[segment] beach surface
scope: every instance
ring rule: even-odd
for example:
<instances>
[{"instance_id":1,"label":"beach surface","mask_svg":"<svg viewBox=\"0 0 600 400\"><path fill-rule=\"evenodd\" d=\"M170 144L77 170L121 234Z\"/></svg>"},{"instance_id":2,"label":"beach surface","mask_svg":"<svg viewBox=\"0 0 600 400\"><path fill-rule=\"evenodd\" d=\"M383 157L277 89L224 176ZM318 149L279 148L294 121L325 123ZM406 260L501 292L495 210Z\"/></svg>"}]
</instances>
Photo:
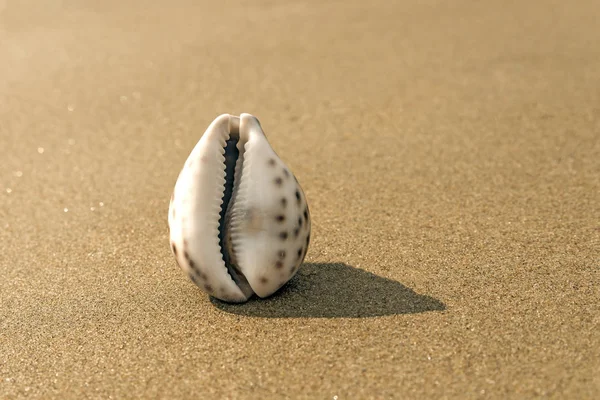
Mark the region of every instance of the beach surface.
<instances>
[{"instance_id":1,"label":"beach surface","mask_svg":"<svg viewBox=\"0 0 600 400\"><path fill-rule=\"evenodd\" d=\"M69 1L0 0L0 399L127 399L138 398L193 399L600 399L600 9L596 1L370 1ZM258 116L273 148L296 175L306 194L312 217L312 240L302 270L276 295L235 306L208 298L177 266L169 248L167 211L175 180L189 153L215 116L245 112Z\"/></svg>"}]
</instances>

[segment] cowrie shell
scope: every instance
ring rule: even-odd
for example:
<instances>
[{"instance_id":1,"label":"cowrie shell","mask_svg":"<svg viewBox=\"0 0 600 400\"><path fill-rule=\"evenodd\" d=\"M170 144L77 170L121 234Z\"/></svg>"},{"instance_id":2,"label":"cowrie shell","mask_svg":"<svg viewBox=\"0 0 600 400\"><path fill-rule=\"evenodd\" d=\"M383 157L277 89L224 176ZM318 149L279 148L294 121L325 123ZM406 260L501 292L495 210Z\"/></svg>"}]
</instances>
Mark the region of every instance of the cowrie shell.
<instances>
[{"instance_id":1,"label":"cowrie shell","mask_svg":"<svg viewBox=\"0 0 600 400\"><path fill-rule=\"evenodd\" d=\"M305 196L296 178L271 147L258 120L250 114L242 114L238 117L224 114L214 120L191 152L176 182L168 213L171 247L178 264L198 287L213 297L229 302L244 302L254 294L266 298L275 292L296 274L306 254L310 240L311 220Z\"/></svg>"}]
</instances>

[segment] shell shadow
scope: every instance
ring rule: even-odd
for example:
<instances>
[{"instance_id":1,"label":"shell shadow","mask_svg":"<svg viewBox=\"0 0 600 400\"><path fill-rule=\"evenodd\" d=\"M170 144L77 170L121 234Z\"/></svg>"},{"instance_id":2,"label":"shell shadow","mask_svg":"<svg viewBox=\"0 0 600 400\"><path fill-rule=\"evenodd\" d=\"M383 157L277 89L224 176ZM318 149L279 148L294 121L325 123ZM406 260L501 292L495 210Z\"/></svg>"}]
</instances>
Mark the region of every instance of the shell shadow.
<instances>
[{"instance_id":1,"label":"shell shadow","mask_svg":"<svg viewBox=\"0 0 600 400\"><path fill-rule=\"evenodd\" d=\"M254 297L244 304L230 304L211 297L211 302L219 309L229 313L246 316L270 318L364 318L391 315L421 313L431 311L442 311L446 309L444 303L430 296L418 294L411 289L398 282L378 276L342 263L305 263L297 275L274 295L265 299Z\"/></svg>"}]
</instances>

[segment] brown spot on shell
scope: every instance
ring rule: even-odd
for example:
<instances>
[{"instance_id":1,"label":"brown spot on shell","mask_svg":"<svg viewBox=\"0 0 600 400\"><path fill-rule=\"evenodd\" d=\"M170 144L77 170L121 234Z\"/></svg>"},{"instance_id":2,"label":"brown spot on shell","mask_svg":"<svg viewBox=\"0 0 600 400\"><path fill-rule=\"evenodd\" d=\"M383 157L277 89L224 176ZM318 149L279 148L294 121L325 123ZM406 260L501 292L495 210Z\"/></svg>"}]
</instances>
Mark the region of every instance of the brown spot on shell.
<instances>
[{"instance_id":1,"label":"brown spot on shell","mask_svg":"<svg viewBox=\"0 0 600 400\"><path fill-rule=\"evenodd\" d=\"M281 202L282 207L284 207L284 209L287 205L287 200L284 196L284 198L282 198L280 202Z\"/></svg>"},{"instance_id":2,"label":"brown spot on shell","mask_svg":"<svg viewBox=\"0 0 600 400\"><path fill-rule=\"evenodd\" d=\"M205 285L204 283L204 288L207 292L211 292L213 291L213 287L210 284L206 283Z\"/></svg>"},{"instance_id":3,"label":"brown spot on shell","mask_svg":"<svg viewBox=\"0 0 600 400\"><path fill-rule=\"evenodd\" d=\"M302 255L303 251L303 248L299 248L301 249L298 249L297 254L297 258L300 259Z\"/></svg>"},{"instance_id":4,"label":"brown spot on shell","mask_svg":"<svg viewBox=\"0 0 600 400\"><path fill-rule=\"evenodd\" d=\"M279 235L280 239L285 240L288 238L288 232L284 231L282 232L280 232Z\"/></svg>"},{"instance_id":5,"label":"brown spot on shell","mask_svg":"<svg viewBox=\"0 0 600 400\"><path fill-rule=\"evenodd\" d=\"M172 242L171 245L172 250L175 256L177 256L177 248L174 242Z\"/></svg>"},{"instance_id":6,"label":"brown spot on shell","mask_svg":"<svg viewBox=\"0 0 600 400\"><path fill-rule=\"evenodd\" d=\"M275 263L275 267L278 269L282 269L284 265L282 261L278 261Z\"/></svg>"},{"instance_id":7,"label":"brown spot on shell","mask_svg":"<svg viewBox=\"0 0 600 400\"><path fill-rule=\"evenodd\" d=\"M280 250L278 253L278 257L281 259L285 259L286 255L286 254L285 250Z\"/></svg>"},{"instance_id":8,"label":"brown spot on shell","mask_svg":"<svg viewBox=\"0 0 600 400\"><path fill-rule=\"evenodd\" d=\"M263 275L260 279L260 282L263 284L267 284L268 282L268 278L264 276Z\"/></svg>"},{"instance_id":9,"label":"brown spot on shell","mask_svg":"<svg viewBox=\"0 0 600 400\"><path fill-rule=\"evenodd\" d=\"M296 190L295 192L295 196L298 204L302 203L301 202L301 198L299 190Z\"/></svg>"},{"instance_id":10,"label":"brown spot on shell","mask_svg":"<svg viewBox=\"0 0 600 400\"><path fill-rule=\"evenodd\" d=\"M297 238L299 234L300 230L299 226L298 228L297 226L294 230L294 237Z\"/></svg>"},{"instance_id":11,"label":"brown spot on shell","mask_svg":"<svg viewBox=\"0 0 600 400\"><path fill-rule=\"evenodd\" d=\"M196 265L194 261L190 259L188 262L189 262L189 266L197 275L201 276L202 274L200 270Z\"/></svg>"},{"instance_id":12,"label":"brown spot on shell","mask_svg":"<svg viewBox=\"0 0 600 400\"><path fill-rule=\"evenodd\" d=\"M274 158L270 158L268 161L268 165L274 167L276 164L276 160Z\"/></svg>"},{"instance_id":13,"label":"brown spot on shell","mask_svg":"<svg viewBox=\"0 0 600 400\"><path fill-rule=\"evenodd\" d=\"M281 186L283 182L283 179L281 177L277 177L274 179L274 183L278 186Z\"/></svg>"},{"instance_id":14,"label":"brown spot on shell","mask_svg":"<svg viewBox=\"0 0 600 400\"><path fill-rule=\"evenodd\" d=\"M304 218L307 220L308 220L308 211L307 207L305 207L303 213Z\"/></svg>"},{"instance_id":15,"label":"brown spot on shell","mask_svg":"<svg viewBox=\"0 0 600 400\"><path fill-rule=\"evenodd\" d=\"M283 167L283 172L286 178L289 178L290 174L288 170L284 168Z\"/></svg>"},{"instance_id":16,"label":"brown spot on shell","mask_svg":"<svg viewBox=\"0 0 600 400\"><path fill-rule=\"evenodd\" d=\"M275 218L277 222L281 223L285 221L285 215L281 214L279 216L278 214Z\"/></svg>"}]
</instances>

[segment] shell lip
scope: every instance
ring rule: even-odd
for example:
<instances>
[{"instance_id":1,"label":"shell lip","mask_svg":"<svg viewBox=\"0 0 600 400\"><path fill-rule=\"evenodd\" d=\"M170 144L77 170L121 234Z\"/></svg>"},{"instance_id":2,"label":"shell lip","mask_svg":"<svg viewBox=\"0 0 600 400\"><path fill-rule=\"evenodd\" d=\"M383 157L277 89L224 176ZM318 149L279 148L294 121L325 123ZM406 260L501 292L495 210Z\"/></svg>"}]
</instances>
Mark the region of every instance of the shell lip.
<instances>
[{"instance_id":1,"label":"shell lip","mask_svg":"<svg viewBox=\"0 0 600 400\"><path fill-rule=\"evenodd\" d=\"M239 118L239 130L240 140L244 143L250 140L250 137L255 135L266 136L258 119L254 116L250 114L246 113L242 113Z\"/></svg>"}]
</instances>

